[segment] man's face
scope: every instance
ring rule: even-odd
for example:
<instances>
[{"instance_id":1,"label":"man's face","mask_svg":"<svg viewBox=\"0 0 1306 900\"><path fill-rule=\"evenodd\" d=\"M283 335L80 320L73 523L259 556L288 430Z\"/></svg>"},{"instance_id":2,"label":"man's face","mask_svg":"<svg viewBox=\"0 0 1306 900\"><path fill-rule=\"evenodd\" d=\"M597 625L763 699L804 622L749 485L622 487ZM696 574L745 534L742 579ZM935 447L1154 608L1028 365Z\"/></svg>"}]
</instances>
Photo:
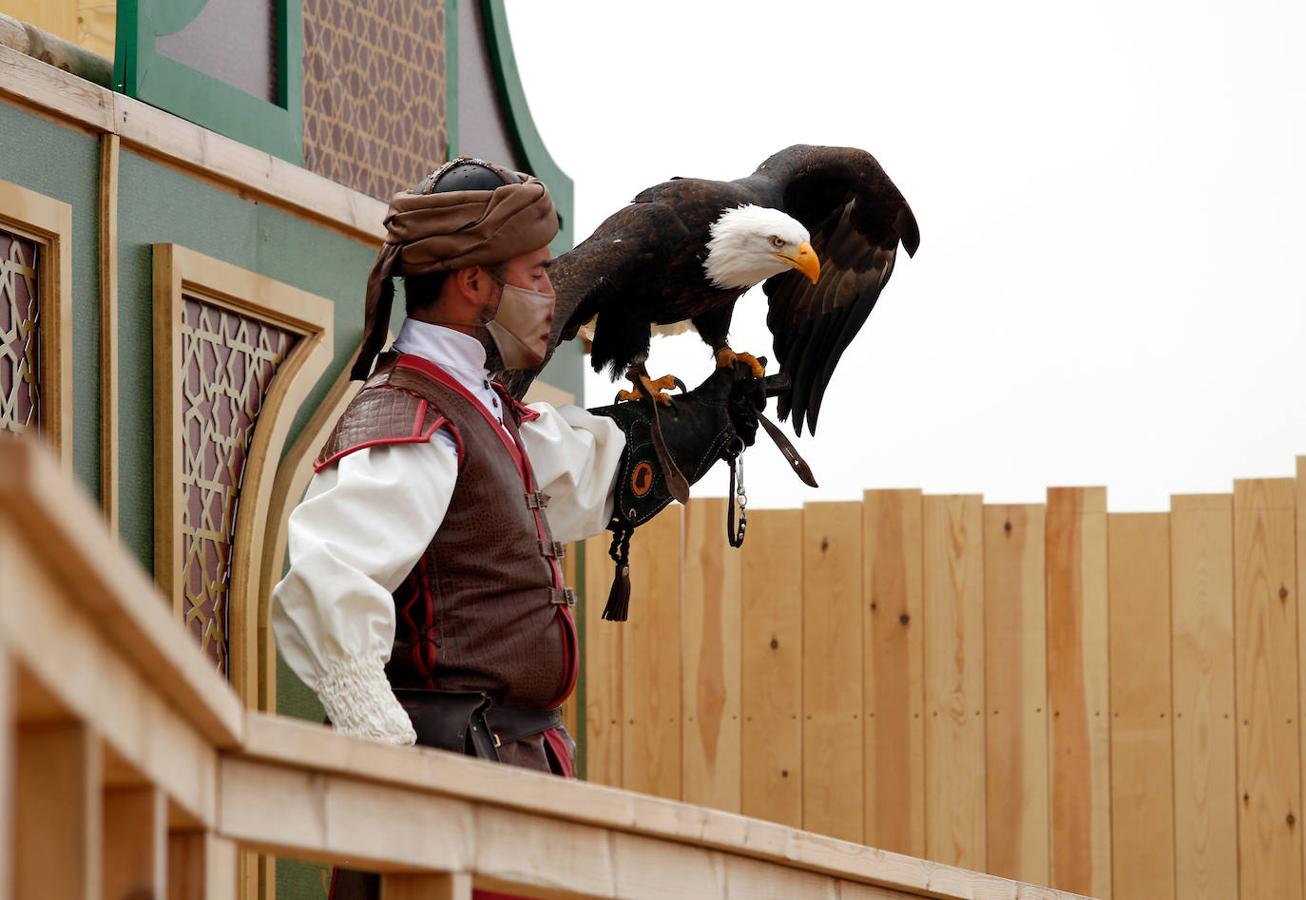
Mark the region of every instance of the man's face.
<instances>
[{"instance_id":1,"label":"man's face","mask_svg":"<svg viewBox=\"0 0 1306 900\"><path fill-rule=\"evenodd\" d=\"M549 248L545 247L514 257L505 264L502 274L504 284L543 294L553 294L553 289L545 265L550 257ZM546 319L538 323L539 333L518 336L524 340L529 337L536 343L538 352L542 354L547 350L552 323L552 306ZM485 310L486 322L497 315L502 296L502 288L497 283Z\"/></svg>"}]
</instances>

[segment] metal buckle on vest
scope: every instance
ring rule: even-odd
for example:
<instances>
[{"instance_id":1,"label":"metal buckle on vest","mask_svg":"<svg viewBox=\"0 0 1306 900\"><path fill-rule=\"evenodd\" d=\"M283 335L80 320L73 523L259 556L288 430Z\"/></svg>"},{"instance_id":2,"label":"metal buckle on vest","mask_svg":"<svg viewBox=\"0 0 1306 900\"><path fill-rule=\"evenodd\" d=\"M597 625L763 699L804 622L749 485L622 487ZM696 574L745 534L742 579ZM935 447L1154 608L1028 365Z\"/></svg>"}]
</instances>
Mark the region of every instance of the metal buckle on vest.
<instances>
[{"instance_id":1,"label":"metal buckle on vest","mask_svg":"<svg viewBox=\"0 0 1306 900\"><path fill-rule=\"evenodd\" d=\"M563 543L556 541L550 541L538 540L541 554L547 558L552 558L560 560L565 557L566 548Z\"/></svg>"},{"instance_id":2,"label":"metal buckle on vest","mask_svg":"<svg viewBox=\"0 0 1306 900\"><path fill-rule=\"evenodd\" d=\"M550 605L564 605L570 608L574 608L576 604L576 592L571 588L558 589L554 588L550 590Z\"/></svg>"},{"instance_id":3,"label":"metal buckle on vest","mask_svg":"<svg viewBox=\"0 0 1306 900\"><path fill-rule=\"evenodd\" d=\"M550 495L539 491L525 493L528 508L533 509L546 509L550 500Z\"/></svg>"}]
</instances>

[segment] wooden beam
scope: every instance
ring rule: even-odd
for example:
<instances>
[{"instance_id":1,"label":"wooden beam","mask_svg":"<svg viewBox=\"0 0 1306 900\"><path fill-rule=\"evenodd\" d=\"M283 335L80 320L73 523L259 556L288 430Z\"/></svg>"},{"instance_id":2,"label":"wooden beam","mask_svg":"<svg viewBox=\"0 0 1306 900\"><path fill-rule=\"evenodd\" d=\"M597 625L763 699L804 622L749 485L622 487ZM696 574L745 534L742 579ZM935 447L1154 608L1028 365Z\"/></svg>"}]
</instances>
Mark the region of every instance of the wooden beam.
<instances>
[{"instance_id":1,"label":"wooden beam","mask_svg":"<svg viewBox=\"0 0 1306 900\"><path fill-rule=\"evenodd\" d=\"M152 786L109 788L103 794L103 814L102 893L106 900L135 897L164 897L166 893L167 829L167 806L165 793Z\"/></svg>"},{"instance_id":2,"label":"wooden beam","mask_svg":"<svg viewBox=\"0 0 1306 900\"><path fill-rule=\"evenodd\" d=\"M165 789L186 813L199 821L212 821L217 754L210 742L185 718L199 711L178 709L168 698L169 683L185 676L166 667L151 670L141 665L145 649L134 657L112 643L111 634L138 624L128 620L107 623L97 613L106 599L88 578L72 590L58 579L78 570L85 561L74 548L53 561L37 554L38 545L49 552L54 538L42 528L42 510L30 506L22 511L24 540L6 560L6 589L0 592L0 641L24 668L24 684L39 688L43 721L77 718L96 723L99 736L126 762ZM95 508L80 493L75 497L85 514L81 526L85 532L104 534ZM149 604L147 616L167 616L153 588L146 588L140 601ZM185 639L177 623L167 621L167 631L179 647L203 660ZM207 674L218 681L215 690L231 694L215 672ZM0 442L0 459L10 445L23 442ZM36 695L27 690L22 700Z\"/></svg>"},{"instance_id":3,"label":"wooden beam","mask_svg":"<svg viewBox=\"0 0 1306 900\"><path fill-rule=\"evenodd\" d=\"M383 220L386 204L297 166L158 109L42 63L10 47L0 46L0 94L93 134L115 133L133 150L177 166L191 174L228 189L254 195L296 215L333 227L350 237L374 246L384 238Z\"/></svg>"},{"instance_id":4,"label":"wooden beam","mask_svg":"<svg viewBox=\"0 0 1306 900\"><path fill-rule=\"evenodd\" d=\"M118 299L118 198L120 139L116 134L102 134L100 141L99 213L99 257L100 367L100 500L110 533L117 536L119 524L120 495L119 476Z\"/></svg>"},{"instance_id":5,"label":"wooden beam","mask_svg":"<svg viewBox=\"0 0 1306 900\"><path fill-rule=\"evenodd\" d=\"M0 443L0 514L10 511L24 525L17 535L36 565L44 566L45 580L76 599L63 601L74 620L94 622L94 631L108 640L91 639L92 631L83 631L99 655L111 647L120 655L120 663L150 683L153 703L177 709L215 748L237 745L243 722L240 703L225 682L184 637L184 633L162 601L156 587L135 561L126 556L99 523L100 512L37 445L24 441L4 441ZM31 653L31 663L86 676L113 703L113 685L103 683L103 674L87 671L65 640L23 646L20 632L11 635L20 659ZM0 617L11 613L33 624L45 621L58 635L63 627L43 604L8 603L11 598L0 592ZM56 677L48 680L74 706L85 701Z\"/></svg>"},{"instance_id":6,"label":"wooden beam","mask_svg":"<svg viewBox=\"0 0 1306 900\"><path fill-rule=\"evenodd\" d=\"M203 831L181 831L168 834L167 844L167 897L171 900L237 900L237 851L234 843Z\"/></svg>"},{"instance_id":7,"label":"wooden beam","mask_svg":"<svg viewBox=\"0 0 1306 900\"><path fill-rule=\"evenodd\" d=\"M477 880L500 878L500 887L529 880L536 890L558 892L579 858L590 868L579 876L592 896L607 896L608 850L618 832L679 845L699 853L744 856L778 866L889 888L911 895L1000 898L1041 896L1014 882L732 814L589 783L571 781L435 750L383 745L333 733L326 727L251 713L247 750L225 754L219 779L220 833L248 847L316 861L350 857L377 871L409 871L420 868L475 872ZM615 859L614 892L622 897L620 853ZM407 822L399 841L385 824L397 821ZM670 851L657 851L656 858L666 860Z\"/></svg>"},{"instance_id":8,"label":"wooden beam","mask_svg":"<svg viewBox=\"0 0 1306 900\"><path fill-rule=\"evenodd\" d=\"M15 897L49 900L94 900L99 896L101 855L101 758L98 740L90 728L80 723L19 728L16 739L15 768L16 846L13 884Z\"/></svg>"}]
</instances>

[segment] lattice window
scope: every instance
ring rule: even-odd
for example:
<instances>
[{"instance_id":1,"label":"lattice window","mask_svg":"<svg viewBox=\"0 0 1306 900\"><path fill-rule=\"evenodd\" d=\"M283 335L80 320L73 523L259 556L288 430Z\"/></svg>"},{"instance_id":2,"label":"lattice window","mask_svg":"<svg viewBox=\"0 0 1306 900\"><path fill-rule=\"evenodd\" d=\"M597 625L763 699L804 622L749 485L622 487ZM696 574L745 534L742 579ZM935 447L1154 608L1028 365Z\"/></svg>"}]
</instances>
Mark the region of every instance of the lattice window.
<instances>
[{"instance_id":1,"label":"lattice window","mask_svg":"<svg viewBox=\"0 0 1306 900\"><path fill-rule=\"evenodd\" d=\"M40 424L41 411L40 392L40 296L38 286L39 243L0 229L0 431L23 433L36 430Z\"/></svg>"},{"instance_id":2,"label":"lattice window","mask_svg":"<svg viewBox=\"0 0 1306 900\"><path fill-rule=\"evenodd\" d=\"M182 513L181 520L183 615L188 628L224 675L228 667L228 599L237 510L248 451L258 416L276 371L297 341L299 335L189 296L182 303Z\"/></svg>"}]
</instances>

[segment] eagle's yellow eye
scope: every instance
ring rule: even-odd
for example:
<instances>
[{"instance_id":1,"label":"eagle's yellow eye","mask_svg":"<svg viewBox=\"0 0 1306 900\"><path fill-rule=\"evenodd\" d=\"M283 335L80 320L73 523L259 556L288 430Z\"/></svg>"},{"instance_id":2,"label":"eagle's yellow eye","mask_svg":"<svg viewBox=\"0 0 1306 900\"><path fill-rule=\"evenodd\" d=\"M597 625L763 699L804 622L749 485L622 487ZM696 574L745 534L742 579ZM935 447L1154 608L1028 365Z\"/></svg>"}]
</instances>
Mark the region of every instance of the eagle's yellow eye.
<instances>
[{"instance_id":1,"label":"eagle's yellow eye","mask_svg":"<svg viewBox=\"0 0 1306 900\"><path fill-rule=\"evenodd\" d=\"M780 237L778 236L772 236L771 239L772 246L778 249L784 247L786 242Z\"/></svg>"}]
</instances>

